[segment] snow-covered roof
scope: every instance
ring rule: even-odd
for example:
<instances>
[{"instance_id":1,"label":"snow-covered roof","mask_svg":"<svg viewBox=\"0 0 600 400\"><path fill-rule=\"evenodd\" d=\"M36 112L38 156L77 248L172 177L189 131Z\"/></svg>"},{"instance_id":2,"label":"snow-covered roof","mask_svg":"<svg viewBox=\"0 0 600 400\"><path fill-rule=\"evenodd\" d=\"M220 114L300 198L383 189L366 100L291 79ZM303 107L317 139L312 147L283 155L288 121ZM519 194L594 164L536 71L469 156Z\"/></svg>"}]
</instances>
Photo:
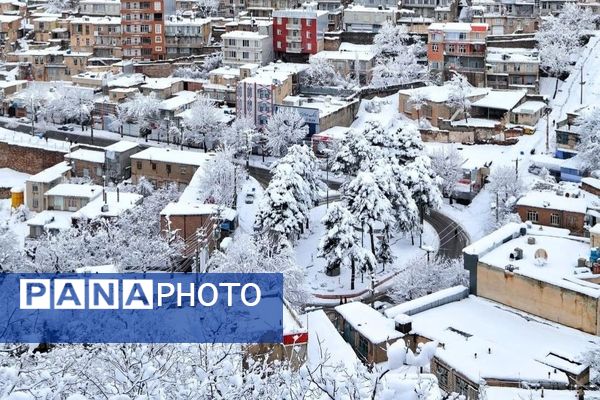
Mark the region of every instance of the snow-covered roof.
<instances>
[{"instance_id":1,"label":"snow-covered roof","mask_svg":"<svg viewBox=\"0 0 600 400\"><path fill-rule=\"evenodd\" d=\"M72 168L65 160L36 174L28 178L28 181L32 182L43 183L48 183L53 181L62 177Z\"/></svg>"},{"instance_id":2,"label":"snow-covered roof","mask_svg":"<svg viewBox=\"0 0 600 400\"><path fill-rule=\"evenodd\" d=\"M324 10L295 9L283 9L281 10L274 10L272 14L273 19L274 18L280 17L284 18L288 17L289 18L311 18L309 19L317 18L324 15L328 15L328 11Z\"/></svg>"},{"instance_id":3,"label":"snow-covered roof","mask_svg":"<svg viewBox=\"0 0 600 400\"><path fill-rule=\"evenodd\" d=\"M290 95L283 99L283 106L294 106L306 108L310 108L319 110L319 116L322 118L344 108L359 100L346 101L338 97L334 98L330 96L313 96L307 97Z\"/></svg>"},{"instance_id":4,"label":"snow-covered roof","mask_svg":"<svg viewBox=\"0 0 600 400\"><path fill-rule=\"evenodd\" d=\"M334 308L344 319L349 324L364 337L375 344L404 337L402 333L396 330L394 321L385 317L377 311L368 305L360 302L353 302L337 306Z\"/></svg>"},{"instance_id":5,"label":"snow-covered roof","mask_svg":"<svg viewBox=\"0 0 600 400\"><path fill-rule=\"evenodd\" d=\"M528 389L508 387L490 386L485 387L485 396L486 400L525 400L523 399L532 400L573 400L577 398L575 390L558 390L540 389L532 388Z\"/></svg>"},{"instance_id":6,"label":"snow-covered roof","mask_svg":"<svg viewBox=\"0 0 600 400\"><path fill-rule=\"evenodd\" d=\"M111 151L115 152L120 153L133 149L139 146L138 143L129 141L122 140L120 141L112 144L106 147L105 148L106 152Z\"/></svg>"},{"instance_id":7,"label":"snow-covered roof","mask_svg":"<svg viewBox=\"0 0 600 400\"><path fill-rule=\"evenodd\" d=\"M357 52L374 53L375 51L375 46L370 44L358 44L347 42L341 42L338 50L341 51Z\"/></svg>"},{"instance_id":8,"label":"snow-covered roof","mask_svg":"<svg viewBox=\"0 0 600 400\"><path fill-rule=\"evenodd\" d=\"M551 210L558 210L584 214L586 212L588 203L585 197L581 196L577 198L559 195L555 192L545 191L531 191L526 194L517 201L517 206L543 208Z\"/></svg>"},{"instance_id":9,"label":"snow-covered roof","mask_svg":"<svg viewBox=\"0 0 600 400\"><path fill-rule=\"evenodd\" d=\"M241 82L247 83L266 84L271 84L275 81L283 81L289 78L291 75L296 74L308 68L309 64L291 63L281 63L277 62L262 67L256 68L258 66L254 64L247 64L242 66L242 68L251 68L253 71L253 75L242 80Z\"/></svg>"},{"instance_id":10,"label":"snow-covered roof","mask_svg":"<svg viewBox=\"0 0 600 400\"><path fill-rule=\"evenodd\" d=\"M72 218L73 213L68 211L63 211L45 210L39 213L38 213L32 218L26 221L26 224L30 226L42 226L48 229L66 229L70 227L72 223L71 216Z\"/></svg>"},{"instance_id":11,"label":"snow-covered roof","mask_svg":"<svg viewBox=\"0 0 600 400\"><path fill-rule=\"evenodd\" d=\"M187 91L181 91L174 94L174 96L161 102L159 107L161 110L172 111L177 109L185 105L193 103L197 100L197 95L195 92Z\"/></svg>"},{"instance_id":12,"label":"snow-covered roof","mask_svg":"<svg viewBox=\"0 0 600 400\"><path fill-rule=\"evenodd\" d=\"M101 195L90 202L72 215L74 219L79 219L83 218L88 219L93 219L101 217L116 217L120 215L124 212L134 207L141 202L143 196L135 193L122 192L117 196L117 192L106 192L106 203ZM106 212L101 209L106 205L107 207Z\"/></svg>"},{"instance_id":13,"label":"snow-covered roof","mask_svg":"<svg viewBox=\"0 0 600 400\"><path fill-rule=\"evenodd\" d=\"M145 80L145 75L138 73L132 74L124 74L118 75L111 79L107 84L109 88L116 87L131 87L141 85Z\"/></svg>"},{"instance_id":14,"label":"snow-covered roof","mask_svg":"<svg viewBox=\"0 0 600 400\"><path fill-rule=\"evenodd\" d=\"M528 114L533 114L545 108L547 104L541 101L526 101L513 109L512 111L513 113Z\"/></svg>"},{"instance_id":15,"label":"snow-covered roof","mask_svg":"<svg viewBox=\"0 0 600 400\"><path fill-rule=\"evenodd\" d=\"M600 223L597 223L597 224L590 228L589 231L592 234L600 234Z\"/></svg>"},{"instance_id":16,"label":"snow-covered roof","mask_svg":"<svg viewBox=\"0 0 600 400\"><path fill-rule=\"evenodd\" d=\"M212 158L210 155L205 153L177 150L167 148L151 147L131 156L131 159L137 159L171 163L188 165L201 166Z\"/></svg>"},{"instance_id":17,"label":"snow-covered roof","mask_svg":"<svg viewBox=\"0 0 600 400\"><path fill-rule=\"evenodd\" d=\"M30 175L25 173L20 172L9 168L0 168L0 187L4 188L23 187L25 181L29 179Z\"/></svg>"},{"instance_id":18,"label":"snow-covered roof","mask_svg":"<svg viewBox=\"0 0 600 400\"><path fill-rule=\"evenodd\" d=\"M311 138L317 140L343 140L347 135L351 128L347 127L338 126L334 126L319 133L312 136Z\"/></svg>"},{"instance_id":19,"label":"snow-covered roof","mask_svg":"<svg viewBox=\"0 0 600 400\"><path fill-rule=\"evenodd\" d=\"M120 17L103 16L102 17L90 16L83 16L81 17L68 19L73 24L90 24L99 25L103 24L118 25L122 22Z\"/></svg>"},{"instance_id":20,"label":"snow-covered roof","mask_svg":"<svg viewBox=\"0 0 600 400\"><path fill-rule=\"evenodd\" d=\"M171 16L165 20L165 26L202 26L211 23L211 19L207 18L194 18L194 19L177 16Z\"/></svg>"},{"instance_id":21,"label":"snow-covered roof","mask_svg":"<svg viewBox=\"0 0 600 400\"><path fill-rule=\"evenodd\" d=\"M520 236L519 231L523 224L510 223L492 234L485 237L464 249L465 254L477 254L476 250L480 250L479 255L479 261L489 266L504 270L509 263L514 267L512 273L516 275L520 275L596 298L600 298L600 285L584 280L593 276L591 272L582 272L576 269L578 258L589 258L590 248L589 239L569 235L568 230L542 226L527 228L526 235ZM544 261L536 259L535 254L538 249L545 249L548 258ZM510 257L516 247L523 250L523 258L517 260ZM535 237L535 244L527 244L528 237Z\"/></svg>"},{"instance_id":22,"label":"snow-covered roof","mask_svg":"<svg viewBox=\"0 0 600 400\"><path fill-rule=\"evenodd\" d=\"M172 85L183 81L183 78L165 77L167 78L150 78L146 79L145 83L141 86L143 89L156 90L163 90L171 87Z\"/></svg>"},{"instance_id":23,"label":"snow-covered roof","mask_svg":"<svg viewBox=\"0 0 600 400\"><path fill-rule=\"evenodd\" d=\"M492 90L484 97L472 103L471 106L504 110L511 110L527 95L527 90L523 89L524 90Z\"/></svg>"},{"instance_id":24,"label":"snow-covered roof","mask_svg":"<svg viewBox=\"0 0 600 400\"><path fill-rule=\"evenodd\" d=\"M384 312L385 315L390 318L395 318L400 315L412 315L420 311L425 308L433 308L431 307L445 302L450 299L464 298L468 296L468 288L464 286L456 286L450 288L444 289L428 295L387 308Z\"/></svg>"},{"instance_id":25,"label":"snow-covered roof","mask_svg":"<svg viewBox=\"0 0 600 400\"><path fill-rule=\"evenodd\" d=\"M594 188L600 190L600 179L595 178L591 177L586 177L581 179L581 182Z\"/></svg>"},{"instance_id":26,"label":"snow-covered roof","mask_svg":"<svg viewBox=\"0 0 600 400\"><path fill-rule=\"evenodd\" d=\"M271 38L269 35L265 35L258 32L246 31L233 31L226 33L221 36L222 39L244 39L263 40Z\"/></svg>"},{"instance_id":27,"label":"snow-covered roof","mask_svg":"<svg viewBox=\"0 0 600 400\"><path fill-rule=\"evenodd\" d=\"M576 374L580 373L587 367L576 361L586 349L597 346L600 341L598 337L521 312L478 297L472 296L466 299L450 303L416 314L412 316L412 332L440 342L435 356L474 382L478 382L482 379L496 379L508 381L568 383L567 375L557 368Z\"/></svg>"},{"instance_id":28,"label":"snow-covered roof","mask_svg":"<svg viewBox=\"0 0 600 400\"><path fill-rule=\"evenodd\" d=\"M495 63L528 63L539 64L540 60L539 51L535 49L517 48L509 48L487 47L486 52L486 62Z\"/></svg>"},{"instance_id":29,"label":"snow-covered roof","mask_svg":"<svg viewBox=\"0 0 600 400\"><path fill-rule=\"evenodd\" d=\"M410 97L413 93L418 93L424 96L428 100L432 102L441 103L447 102L451 90L451 86L447 83L442 86L426 86L418 88L400 90L399 93ZM470 92L469 97L481 96L489 93L490 89L473 87Z\"/></svg>"},{"instance_id":30,"label":"snow-covered roof","mask_svg":"<svg viewBox=\"0 0 600 400\"><path fill-rule=\"evenodd\" d=\"M105 160L105 151L100 151L85 149L79 149L65 155L65 159L70 160L76 160L89 162L103 164Z\"/></svg>"},{"instance_id":31,"label":"snow-covered roof","mask_svg":"<svg viewBox=\"0 0 600 400\"><path fill-rule=\"evenodd\" d=\"M356 60L363 61L367 61L371 60L375 58L375 54L373 52L355 51L321 51L311 56L311 58L316 58L328 60L349 60L353 61Z\"/></svg>"},{"instance_id":32,"label":"snow-covered roof","mask_svg":"<svg viewBox=\"0 0 600 400\"><path fill-rule=\"evenodd\" d=\"M20 16L1 15L0 15L0 23L10 23L22 19L22 17Z\"/></svg>"},{"instance_id":33,"label":"snow-covered roof","mask_svg":"<svg viewBox=\"0 0 600 400\"><path fill-rule=\"evenodd\" d=\"M215 204L201 203L190 203L183 201L169 203L159 214L166 216L175 215L216 215L220 213L221 217L227 220L234 220L238 212L230 208L220 206Z\"/></svg>"},{"instance_id":34,"label":"snow-covered roof","mask_svg":"<svg viewBox=\"0 0 600 400\"><path fill-rule=\"evenodd\" d=\"M474 23L452 22L447 22L443 23L433 23L429 26L428 30L433 31L458 32L483 31L487 31L489 26L485 23Z\"/></svg>"},{"instance_id":35,"label":"snow-covered roof","mask_svg":"<svg viewBox=\"0 0 600 400\"><path fill-rule=\"evenodd\" d=\"M62 183L55 186L49 190L44 194L47 196L55 196L76 197L92 199L98 196L102 193L102 186L97 185L75 184L66 183Z\"/></svg>"},{"instance_id":36,"label":"snow-covered roof","mask_svg":"<svg viewBox=\"0 0 600 400\"><path fill-rule=\"evenodd\" d=\"M452 121L451 124L453 126L478 127L485 128L493 128L501 122L496 120L481 118L468 118L468 120L463 119L459 120Z\"/></svg>"},{"instance_id":37,"label":"snow-covered roof","mask_svg":"<svg viewBox=\"0 0 600 400\"><path fill-rule=\"evenodd\" d=\"M301 316L307 321L305 325L308 327L309 339L308 344L307 357L309 363L318 363L322 361L323 353L327 354L330 358L328 364L333 366L341 363L350 371L358 364L358 358L350 345L343 339L323 310L317 310Z\"/></svg>"}]
</instances>

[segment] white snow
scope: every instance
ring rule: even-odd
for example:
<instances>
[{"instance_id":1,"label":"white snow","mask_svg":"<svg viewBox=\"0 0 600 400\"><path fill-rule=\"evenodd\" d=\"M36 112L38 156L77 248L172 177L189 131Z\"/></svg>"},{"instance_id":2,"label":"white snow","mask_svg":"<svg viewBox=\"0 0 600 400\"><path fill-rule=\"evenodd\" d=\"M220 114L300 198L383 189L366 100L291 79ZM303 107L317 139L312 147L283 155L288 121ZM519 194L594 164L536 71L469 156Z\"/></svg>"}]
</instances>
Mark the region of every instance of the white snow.
<instances>
[{"instance_id":1,"label":"white snow","mask_svg":"<svg viewBox=\"0 0 600 400\"><path fill-rule=\"evenodd\" d=\"M400 338L404 336L401 332L395 330L395 324L393 320L385 317L377 311L368 305L360 302L352 302L337 306L334 308L353 328L372 343L377 344Z\"/></svg>"},{"instance_id":2,"label":"white snow","mask_svg":"<svg viewBox=\"0 0 600 400\"><path fill-rule=\"evenodd\" d=\"M19 146L35 148L39 148L66 153L69 149L70 146L68 142L52 139L44 139L24 133L10 130L4 128L0 128L0 141L9 144Z\"/></svg>"},{"instance_id":3,"label":"white snow","mask_svg":"<svg viewBox=\"0 0 600 400\"><path fill-rule=\"evenodd\" d=\"M131 156L132 160L140 159L145 160L187 165L201 166L211 159L211 153L203 153L171 149L167 148L150 147L142 151Z\"/></svg>"},{"instance_id":4,"label":"white snow","mask_svg":"<svg viewBox=\"0 0 600 400\"><path fill-rule=\"evenodd\" d=\"M343 364L350 374L359 360L352 348L342 337L327 316L322 310L317 310L301 316L307 320L306 325L308 328L309 339L308 344L308 362L312 365L319 365L325 356L329 356L329 360L328 364L332 365Z\"/></svg>"},{"instance_id":5,"label":"white snow","mask_svg":"<svg viewBox=\"0 0 600 400\"><path fill-rule=\"evenodd\" d=\"M76 160L90 162L94 163L103 164L105 160L105 155L104 151L98 151L86 149L79 149L65 155L65 159L69 160Z\"/></svg>"},{"instance_id":6,"label":"white snow","mask_svg":"<svg viewBox=\"0 0 600 400\"><path fill-rule=\"evenodd\" d=\"M89 202L89 203L73 214L73 218L77 219L82 218L92 219L102 217L115 217L134 207L142 201L142 195L134 193L121 192L117 197L117 192L106 192L106 201L100 196ZM108 207L106 211L101 210L105 205Z\"/></svg>"},{"instance_id":7,"label":"white snow","mask_svg":"<svg viewBox=\"0 0 600 400\"><path fill-rule=\"evenodd\" d=\"M513 114L514 113L525 114L533 114L545 108L547 104L541 101L525 101L525 102L512 109Z\"/></svg>"},{"instance_id":8,"label":"white snow","mask_svg":"<svg viewBox=\"0 0 600 400\"><path fill-rule=\"evenodd\" d=\"M32 182L45 183L49 183L62 177L72 168L66 161L64 161L46 169L34 175L29 177L28 181Z\"/></svg>"},{"instance_id":9,"label":"white snow","mask_svg":"<svg viewBox=\"0 0 600 400\"><path fill-rule=\"evenodd\" d=\"M478 107L505 110L512 110L526 95L528 91L524 90L492 90L484 97L472 103L472 107Z\"/></svg>"},{"instance_id":10,"label":"white snow","mask_svg":"<svg viewBox=\"0 0 600 400\"><path fill-rule=\"evenodd\" d=\"M417 313L426 308L431 308L434 306L451 301L450 299L455 299L459 297L467 298L468 294L468 288L461 286L455 286L409 301L389 308L384 311L385 315L390 318L397 318L398 316L405 315L409 316Z\"/></svg>"},{"instance_id":11,"label":"white snow","mask_svg":"<svg viewBox=\"0 0 600 400\"><path fill-rule=\"evenodd\" d=\"M31 175L24 173L7 168L0 168L0 187L7 188L20 187L24 187L24 183Z\"/></svg>"},{"instance_id":12,"label":"white snow","mask_svg":"<svg viewBox=\"0 0 600 400\"><path fill-rule=\"evenodd\" d=\"M600 190L600 179L589 177L585 177L587 178L582 178L581 182L586 184L596 189Z\"/></svg>"},{"instance_id":13,"label":"white snow","mask_svg":"<svg viewBox=\"0 0 600 400\"><path fill-rule=\"evenodd\" d=\"M542 389L529 389L505 387L495 387L489 386L485 388L486 400L573 400L577 398L576 391L568 390L550 390L544 389L542 393Z\"/></svg>"},{"instance_id":14,"label":"white snow","mask_svg":"<svg viewBox=\"0 0 600 400\"><path fill-rule=\"evenodd\" d=\"M33 217L26 221L26 224L32 226L42 226L46 229L65 229L69 228L72 224L72 220L73 212L65 211L44 210Z\"/></svg>"},{"instance_id":15,"label":"white snow","mask_svg":"<svg viewBox=\"0 0 600 400\"><path fill-rule=\"evenodd\" d=\"M134 142L122 140L117 142L106 147L105 148L106 151L112 151L118 153L120 153L125 152L134 148L138 146L138 144Z\"/></svg>"},{"instance_id":16,"label":"white snow","mask_svg":"<svg viewBox=\"0 0 600 400\"><path fill-rule=\"evenodd\" d=\"M586 212L588 203L586 198L582 196L577 198L573 197L568 197L559 195L555 192L545 191L531 191L527 193L516 202L517 206L525 206L550 209L585 214Z\"/></svg>"},{"instance_id":17,"label":"white snow","mask_svg":"<svg viewBox=\"0 0 600 400\"><path fill-rule=\"evenodd\" d=\"M554 369L554 360L549 360L546 356L552 353L568 360L578 360L581 354L591 347L600 343L598 337L556 324L477 297L473 297L434 308L412 316L413 320L412 332L440 342L435 356L476 383L481 379L499 379L516 381L568 383L566 373ZM574 361L568 364L568 371L576 373L580 372L586 367ZM565 367L564 363L560 363L557 367Z\"/></svg>"},{"instance_id":18,"label":"white snow","mask_svg":"<svg viewBox=\"0 0 600 400\"><path fill-rule=\"evenodd\" d=\"M418 93L424 96L428 100L432 102L439 103L444 103L448 101L449 95L451 91L451 86L447 83L445 85L439 86L435 86L435 85L412 89L404 89L399 91L399 93L404 94L410 96L414 93ZM469 97L472 97L484 95L490 92L490 89L473 87L470 92Z\"/></svg>"},{"instance_id":19,"label":"white snow","mask_svg":"<svg viewBox=\"0 0 600 400\"><path fill-rule=\"evenodd\" d=\"M46 192L44 196L57 196L76 197L92 199L98 196L102 193L102 186L96 185L70 184L68 183L62 183L55 186Z\"/></svg>"}]
</instances>

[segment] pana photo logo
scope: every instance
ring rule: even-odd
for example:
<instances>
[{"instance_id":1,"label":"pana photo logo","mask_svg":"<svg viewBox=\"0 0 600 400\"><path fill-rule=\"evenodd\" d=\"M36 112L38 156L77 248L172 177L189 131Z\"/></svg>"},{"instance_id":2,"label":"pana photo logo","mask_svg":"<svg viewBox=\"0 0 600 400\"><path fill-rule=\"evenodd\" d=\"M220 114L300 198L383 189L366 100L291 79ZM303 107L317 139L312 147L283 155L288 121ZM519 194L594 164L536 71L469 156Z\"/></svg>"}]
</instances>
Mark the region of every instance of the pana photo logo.
<instances>
[{"instance_id":1,"label":"pana photo logo","mask_svg":"<svg viewBox=\"0 0 600 400\"><path fill-rule=\"evenodd\" d=\"M277 343L282 341L283 279L281 274L244 274L128 273L124 274L0 274L0 342L11 343L24 342L65 343Z\"/></svg>"},{"instance_id":2,"label":"pana photo logo","mask_svg":"<svg viewBox=\"0 0 600 400\"><path fill-rule=\"evenodd\" d=\"M224 295L227 307L233 307L234 301L234 291L243 305L249 307L256 307L261 302L261 289L256 283L222 282L216 284L209 282L198 284L194 282L182 283L157 282L151 279L88 279L84 277L77 279L20 279L20 309L152 309L175 303L177 307L194 306L212 307L216 305Z\"/></svg>"}]
</instances>

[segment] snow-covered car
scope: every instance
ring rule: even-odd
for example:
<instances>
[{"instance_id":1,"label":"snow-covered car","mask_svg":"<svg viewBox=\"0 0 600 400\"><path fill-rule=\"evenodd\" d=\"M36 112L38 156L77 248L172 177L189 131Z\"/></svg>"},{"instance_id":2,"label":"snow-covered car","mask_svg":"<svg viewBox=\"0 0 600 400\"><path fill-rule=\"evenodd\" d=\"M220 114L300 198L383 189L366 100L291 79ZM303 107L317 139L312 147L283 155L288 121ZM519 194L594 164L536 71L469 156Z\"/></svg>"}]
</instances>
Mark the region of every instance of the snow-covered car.
<instances>
[{"instance_id":1,"label":"snow-covered car","mask_svg":"<svg viewBox=\"0 0 600 400\"><path fill-rule=\"evenodd\" d=\"M45 136L45 132L37 131L39 132L35 132L34 135L35 136L39 138L44 138Z\"/></svg>"},{"instance_id":2,"label":"snow-covered car","mask_svg":"<svg viewBox=\"0 0 600 400\"><path fill-rule=\"evenodd\" d=\"M245 197L245 204L253 204L255 199L255 194L253 193L247 193Z\"/></svg>"},{"instance_id":3,"label":"snow-covered car","mask_svg":"<svg viewBox=\"0 0 600 400\"><path fill-rule=\"evenodd\" d=\"M386 301L376 301L373 303L373 307L377 310L379 311L383 311L388 308L394 305Z\"/></svg>"},{"instance_id":4,"label":"snow-covered car","mask_svg":"<svg viewBox=\"0 0 600 400\"><path fill-rule=\"evenodd\" d=\"M541 172L541 168L537 166L533 165L530 165L528 168L528 172L535 175L539 175Z\"/></svg>"},{"instance_id":5,"label":"snow-covered car","mask_svg":"<svg viewBox=\"0 0 600 400\"><path fill-rule=\"evenodd\" d=\"M57 128L57 129L61 131L72 131L75 129L71 126L67 125L64 125Z\"/></svg>"},{"instance_id":6,"label":"snow-covered car","mask_svg":"<svg viewBox=\"0 0 600 400\"><path fill-rule=\"evenodd\" d=\"M18 122L25 123L31 123L31 120L29 118L25 117L21 117L17 119Z\"/></svg>"}]
</instances>

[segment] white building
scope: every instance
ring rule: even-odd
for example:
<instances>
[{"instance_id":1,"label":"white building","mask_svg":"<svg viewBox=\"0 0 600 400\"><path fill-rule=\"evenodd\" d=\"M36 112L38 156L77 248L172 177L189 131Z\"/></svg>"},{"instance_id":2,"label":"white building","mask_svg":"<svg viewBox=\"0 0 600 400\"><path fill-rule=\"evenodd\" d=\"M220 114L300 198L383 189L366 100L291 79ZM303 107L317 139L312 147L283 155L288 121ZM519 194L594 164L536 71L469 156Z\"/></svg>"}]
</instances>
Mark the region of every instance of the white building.
<instances>
[{"instance_id":1,"label":"white building","mask_svg":"<svg viewBox=\"0 0 600 400\"><path fill-rule=\"evenodd\" d=\"M96 16L111 16L120 17L120 0L81 0L79 3L79 11L81 15Z\"/></svg>"},{"instance_id":2,"label":"white building","mask_svg":"<svg viewBox=\"0 0 600 400\"><path fill-rule=\"evenodd\" d=\"M385 22L395 23L396 17L397 9L382 9L367 7L359 5L351 5L344 10L343 21L343 27L346 32L360 32L377 33Z\"/></svg>"},{"instance_id":3,"label":"white building","mask_svg":"<svg viewBox=\"0 0 600 400\"><path fill-rule=\"evenodd\" d=\"M271 36L262 34L255 32L237 31L233 31L222 35L223 45L223 64L233 66L253 63L261 65L265 65L274 60L273 42Z\"/></svg>"}]
</instances>

